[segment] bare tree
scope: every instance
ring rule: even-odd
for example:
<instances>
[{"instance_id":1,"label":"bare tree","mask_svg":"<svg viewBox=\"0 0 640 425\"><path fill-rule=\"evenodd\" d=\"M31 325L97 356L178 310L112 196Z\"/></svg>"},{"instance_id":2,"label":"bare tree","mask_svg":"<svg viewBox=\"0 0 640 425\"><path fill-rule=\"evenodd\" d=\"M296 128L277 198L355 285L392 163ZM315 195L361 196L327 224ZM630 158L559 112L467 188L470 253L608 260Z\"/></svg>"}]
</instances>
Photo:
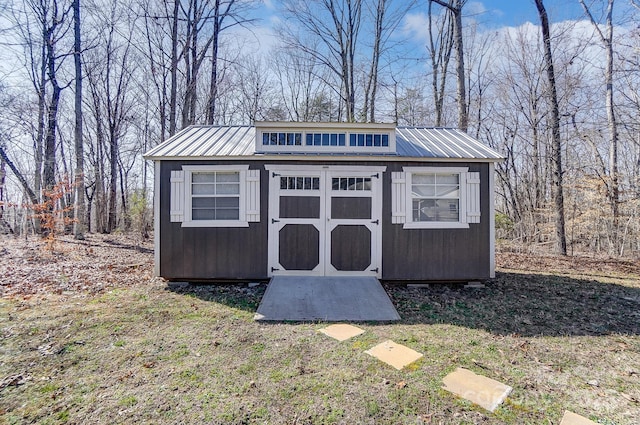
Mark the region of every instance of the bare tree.
<instances>
[{"instance_id":1,"label":"bare tree","mask_svg":"<svg viewBox=\"0 0 640 425\"><path fill-rule=\"evenodd\" d=\"M76 239L84 239L84 233L86 230L86 213L85 198L84 175L84 158L82 108L82 77L81 54L81 33L80 0L74 0L73 4L74 24L74 53L75 81L75 94L74 98L75 118L74 141L76 165L74 178L75 182L74 223L74 235Z\"/></svg>"},{"instance_id":2,"label":"bare tree","mask_svg":"<svg viewBox=\"0 0 640 425\"><path fill-rule=\"evenodd\" d=\"M608 0L606 12L606 34L601 30L592 13L583 0L579 0L586 14L591 22L605 49L606 53L605 83L606 91L606 106L609 136L609 181L607 182L607 192L612 213L613 223L613 233L612 237L614 246L617 246L617 234L619 230L619 210L620 196L618 162L618 136L616 114L615 115L614 92L613 88L614 82L613 75L614 71L613 67L614 61L613 36L613 22L612 18L614 5L614 0Z\"/></svg>"},{"instance_id":3,"label":"bare tree","mask_svg":"<svg viewBox=\"0 0 640 425\"><path fill-rule=\"evenodd\" d=\"M562 151L560 129L560 115L553 59L551 45L551 39L548 16L542 0L535 0L541 23L541 28L544 47L544 57L548 83L549 100L551 107L550 115L552 135L552 160L554 165L553 182L555 210L556 252L562 255L567 255L567 250L565 224L564 199L563 188L563 174Z\"/></svg>"},{"instance_id":4,"label":"bare tree","mask_svg":"<svg viewBox=\"0 0 640 425\"><path fill-rule=\"evenodd\" d=\"M465 74L464 55L462 25L462 11L467 0L449 0L446 2L443 0L428 0L448 9L453 16L453 39L456 52L456 66L457 88L456 95L458 107L458 128L466 132L468 127L468 115L465 84L466 82Z\"/></svg>"},{"instance_id":5,"label":"bare tree","mask_svg":"<svg viewBox=\"0 0 640 425\"><path fill-rule=\"evenodd\" d=\"M427 47L431 60L431 82L435 108L435 120L434 125L438 127L442 126L443 118L443 109L448 69L450 59L453 46L453 37L454 33L453 28L454 22L451 18L451 13L445 13L440 19L436 19L436 28L434 32L434 17L431 0L428 4L428 25L429 43Z\"/></svg>"}]
</instances>

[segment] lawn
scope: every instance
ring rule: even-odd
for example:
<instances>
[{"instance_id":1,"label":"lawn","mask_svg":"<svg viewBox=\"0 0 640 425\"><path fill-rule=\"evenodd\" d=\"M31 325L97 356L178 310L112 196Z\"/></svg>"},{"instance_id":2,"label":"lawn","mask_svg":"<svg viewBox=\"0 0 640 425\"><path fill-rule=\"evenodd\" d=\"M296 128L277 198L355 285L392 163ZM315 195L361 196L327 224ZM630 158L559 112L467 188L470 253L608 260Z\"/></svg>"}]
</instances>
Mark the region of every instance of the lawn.
<instances>
[{"instance_id":1,"label":"lawn","mask_svg":"<svg viewBox=\"0 0 640 425\"><path fill-rule=\"evenodd\" d=\"M403 320L397 323L358 323L366 333L341 343L317 332L325 323L258 323L252 319L266 284L253 287L242 284L218 286L171 283L152 277L152 253L149 245L122 236L92 236L86 242L60 241L52 253L41 247L37 239L22 240L1 236L0 262L0 423L85 424L149 423L160 424L558 424L565 410L570 410L603 424L637 424L640 416L640 266L638 262L587 258L534 257L507 252L498 254L498 275L482 289L466 289L461 285L439 284L417 290L388 283L386 287ZM441 389L443 376L461 366L514 387L510 396L493 414ZM365 353L367 349L388 338L424 354L423 359L399 372Z\"/></svg>"}]
</instances>

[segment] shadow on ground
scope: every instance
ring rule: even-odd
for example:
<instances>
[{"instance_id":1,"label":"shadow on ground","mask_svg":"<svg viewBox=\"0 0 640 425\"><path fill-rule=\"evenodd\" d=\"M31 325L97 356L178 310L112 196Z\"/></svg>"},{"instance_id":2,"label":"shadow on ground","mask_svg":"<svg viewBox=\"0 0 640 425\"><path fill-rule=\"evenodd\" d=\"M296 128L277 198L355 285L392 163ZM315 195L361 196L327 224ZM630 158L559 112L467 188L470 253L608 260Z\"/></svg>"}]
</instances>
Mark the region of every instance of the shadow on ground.
<instances>
[{"instance_id":1,"label":"shadow on ground","mask_svg":"<svg viewBox=\"0 0 640 425\"><path fill-rule=\"evenodd\" d=\"M414 288L388 283L384 286L402 319L398 324L448 324L485 330L494 334L503 335L538 336L563 336L623 334L640 335L640 288L636 288L590 280L583 280L558 275L511 273L497 273L496 278L486 283L486 287L481 289L464 288L464 285L435 283L426 288ZM174 292L248 311L255 312L266 289L265 283L250 288L247 284L207 284L169 283L167 289Z\"/></svg>"},{"instance_id":2,"label":"shadow on ground","mask_svg":"<svg viewBox=\"0 0 640 425\"><path fill-rule=\"evenodd\" d=\"M541 335L553 336L625 334L640 335L640 288L636 288L590 280L584 280L555 275L510 273L497 273L496 278L486 284L484 289L465 288L461 285L433 284L428 288L413 289L403 286L385 285L388 293L395 305L405 324L421 323L426 324L446 323L472 328L483 329L495 334L506 335L536 336Z\"/></svg>"}]
</instances>

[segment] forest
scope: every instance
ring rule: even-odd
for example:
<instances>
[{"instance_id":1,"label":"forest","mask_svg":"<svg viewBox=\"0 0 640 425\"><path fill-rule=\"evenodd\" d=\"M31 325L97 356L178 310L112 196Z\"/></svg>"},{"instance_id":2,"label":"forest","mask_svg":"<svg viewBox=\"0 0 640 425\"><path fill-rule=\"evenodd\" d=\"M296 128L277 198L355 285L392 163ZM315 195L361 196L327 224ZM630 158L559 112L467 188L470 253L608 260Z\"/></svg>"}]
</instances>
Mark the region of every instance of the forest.
<instances>
[{"instance_id":1,"label":"forest","mask_svg":"<svg viewBox=\"0 0 640 425\"><path fill-rule=\"evenodd\" d=\"M576 13L570 19L555 17L561 0L535 0L537 20L517 26L490 26L480 2L462 0L153 0L24 0L0 2L0 213L0 232L16 234L67 232L80 239L88 232L109 233L129 230L147 238L152 220L152 165L142 158L143 153L190 125L249 125L256 121L396 122L399 126L458 127L502 154L506 159L496 166L496 225L498 238L524 250L538 249L566 255L582 252L624 257L638 254L640 241L640 1L574 0Z\"/></svg>"}]
</instances>

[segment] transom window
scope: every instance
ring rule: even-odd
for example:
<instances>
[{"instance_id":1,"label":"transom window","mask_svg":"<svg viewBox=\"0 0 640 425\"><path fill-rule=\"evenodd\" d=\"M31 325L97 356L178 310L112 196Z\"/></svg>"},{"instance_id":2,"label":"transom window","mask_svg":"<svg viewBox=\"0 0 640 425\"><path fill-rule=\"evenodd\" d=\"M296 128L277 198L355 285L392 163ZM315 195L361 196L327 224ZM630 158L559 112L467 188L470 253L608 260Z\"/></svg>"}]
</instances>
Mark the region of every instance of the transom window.
<instances>
[{"instance_id":1,"label":"transom window","mask_svg":"<svg viewBox=\"0 0 640 425\"><path fill-rule=\"evenodd\" d=\"M371 191L371 177L339 177L337 178L332 178L332 190L337 191Z\"/></svg>"},{"instance_id":2,"label":"transom window","mask_svg":"<svg viewBox=\"0 0 640 425\"><path fill-rule=\"evenodd\" d=\"M195 221L208 220L239 220L240 210L240 177L239 172L225 171L217 171L213 172L191 172L191 220Z\"/></svg>"},{"instance_id":3,"label":"transom window","mask_svg":"<svg viewBox=\"0 0 640 425\"><path fill-rule=\"evenodd\" d=\"M389 145L389 134L359 133L350 133L350 146L361 146L388 147Z\"/></svg>"},{"instance_id":4,"label":"transom window","mask_svg":"<svg viewBox=\"0 0 640 425\"><path fill-rule=\"evenodd\" d=\"M282 176L280 179L280 190L319 190L320 186L320 177L286 177Z\"/></svg>"},{"instance_id":5,"label":"transom window","mask_svg":"<svg viewBox=\"0 0 640 425\"><path fill-rule=\"evenodd\" d=\"M302 146L302 133L294 132L265 132L262 134L263 138L263 145L267 145L276 146L276 145L283 146L287 145L292 146Z\"/></svg>"},{"instance_id":6,"label":"transom window","mask_svg":"<svg viewBox=\"0 0 640 425\"><path fill-rule=\"evenodd\" d=\"M306 146L345 146L345 140L346 136L345 133L306 133Z\"/></svg>"},{"instance_id":7,"label":"transom window","mask_svg":"<svg viewBox=\"0 0 640 425\"><path fill-rule=\"evenodd\" d=\"M411 177L412 214L414 222L456 222L460 221L460 173L413 173Z\"/></svg>"}]
</instances>

